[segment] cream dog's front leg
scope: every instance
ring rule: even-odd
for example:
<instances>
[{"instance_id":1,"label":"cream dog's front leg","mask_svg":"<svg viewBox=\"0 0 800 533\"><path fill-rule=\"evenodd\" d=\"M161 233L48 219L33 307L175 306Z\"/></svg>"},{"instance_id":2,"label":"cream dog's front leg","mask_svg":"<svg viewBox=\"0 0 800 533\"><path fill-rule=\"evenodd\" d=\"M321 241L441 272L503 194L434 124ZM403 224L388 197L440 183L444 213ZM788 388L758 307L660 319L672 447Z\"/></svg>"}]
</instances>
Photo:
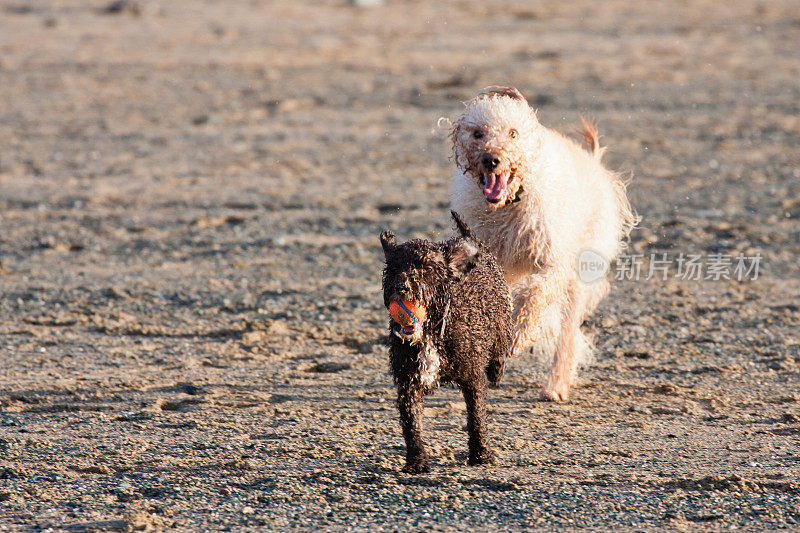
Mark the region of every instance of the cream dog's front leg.
<instances>
[{"instance_id":1,"label":"cream dog's front leg","mask_svg":"<svg viewBox=\"0 0 800 533\"><path fill-rule=\"evenodd\" d=\"M587 343L580 330L580 325L582 320L585 292L579 289L577 279L568 283L562 309L561 324L555 350L552 368L544 383L541 393L541 399L549 401L566 401L569 397L569 391L576 368L580 358L588 347Z\"/></svg>"},{"instance_id":2,"label":"cream dog's front leg","mask_svg":"<svg viewBox=\"0 0 800 533\"><path fill-rule=\"evenodd\" d=\"M513 288L514 302L513 316L514 334L511 355L515 356L519 354L532 344L542 342L546 347L551 345L557 332L542 320L549 307L561 304L566 278L564 270L552 267L548 267L526 277L521 281L516 283Z\"/></svg>"}]
</instances>

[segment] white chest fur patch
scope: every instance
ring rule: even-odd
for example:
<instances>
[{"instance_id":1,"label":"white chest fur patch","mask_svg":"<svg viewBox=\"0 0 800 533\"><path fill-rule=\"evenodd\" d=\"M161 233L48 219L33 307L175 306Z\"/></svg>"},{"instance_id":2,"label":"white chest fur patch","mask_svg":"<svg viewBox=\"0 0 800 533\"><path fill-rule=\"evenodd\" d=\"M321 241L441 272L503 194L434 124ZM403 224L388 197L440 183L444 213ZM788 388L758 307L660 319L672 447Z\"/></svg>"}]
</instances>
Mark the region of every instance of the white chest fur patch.
<instances>
[{"instance_id":1,"label":"white chest fur patch","mask_svg":"<svg viewBox=\"0 0 800 533\"><path fill-rule=\"evenodd\" d=\"M440 368L440 359L439 354L435 346L431 342L426 342L420 351L420 381L423 386L427 388L431 388L438 384Z\"/></svg>"}]
</instances>

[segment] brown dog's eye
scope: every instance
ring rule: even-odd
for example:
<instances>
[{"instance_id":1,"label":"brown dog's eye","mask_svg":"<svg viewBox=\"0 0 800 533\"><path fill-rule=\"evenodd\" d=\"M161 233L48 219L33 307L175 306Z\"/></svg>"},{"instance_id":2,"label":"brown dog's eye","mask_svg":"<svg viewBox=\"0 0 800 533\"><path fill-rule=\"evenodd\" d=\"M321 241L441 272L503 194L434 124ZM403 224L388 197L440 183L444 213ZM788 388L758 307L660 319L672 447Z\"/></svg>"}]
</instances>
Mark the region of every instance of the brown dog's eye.
<instances>
[{"instance_id":1,"label":"brown dog's eye","mask_svg":"<svg viewBox=\"0 0 800 533\"><path fill-rule=\"evenodd\" d=\"M473 137L476 139L481 139L483 136L483 132L479 130L477 130L473 133Z\"/></svg>"},{"instance_id":2,"label":"brown dog's eye","mask_svg":"<svg viewBox=\"0 0 800 533\"><path fill-rule=\"evenodd\" d=\"M515 129L511 129L509 132L510 137L512 138L516 138L518 134L517 130Z\"/></svg>"}]
</instances>

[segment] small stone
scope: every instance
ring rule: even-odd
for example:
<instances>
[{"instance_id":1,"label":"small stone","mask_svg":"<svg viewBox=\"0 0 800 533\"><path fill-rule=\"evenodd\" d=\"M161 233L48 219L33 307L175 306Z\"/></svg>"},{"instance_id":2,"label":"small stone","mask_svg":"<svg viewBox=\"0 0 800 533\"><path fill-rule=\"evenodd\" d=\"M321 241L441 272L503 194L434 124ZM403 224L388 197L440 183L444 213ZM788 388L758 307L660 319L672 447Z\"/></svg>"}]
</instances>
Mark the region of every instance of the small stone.
<instances>
[{"instance_id":1,"label":"small stone","mask_svg":"<svg viewBox=\"0 0 800 533\"><path fill-rule=\"evenodd\" d=\"M796 414L789 412L785 412L782 416L782 421L788 423L796 423L800 422L800 417Z\"/></svg>"},{"instance_id":2,"label":"small stone","mask_svg":"<svg viewBox=\"0 0 800 533\"><path fill-rule=\"evenodd\" d=\"M107 5L102 11L107 14L112 14L129 13L135 15L141 15L142 9L140 2L133 0L115 0Z\"/></svg>"},{"instance_id":3,"label":"small stone","mask_svg":"<svg viewBox=\"0 0 800 533\"><path fill-rule=\"evenodd\" d=\"M302 109L309 109L315 105L315 100L308 98L287 98L287 99L271 101L266 106L280 112L290 112Z\"/></svg>"},{"instance_id":4,"label":"small stone","mask_svg":"<svg viewBox=\"0 0 800 533\"><path fill-rule=\"evenodd\" d=\"M183 392L190 395L196 395L200 392L200 388L198 386L191 384L185 384L183 387Z\"/></svg>"},{"instance_id":5,"label":"small stone","mask_svg":"<svg viewBox=\"0 0 800 533\"><path fill-rule=\"evenodd\" d=\"M348 363L328 362L324 362L313 366L308 369L309 372L322 373L336 373L345 370L350 369L351 365Z\"/></svg>"},{"instance_id":6,"label":"small stone","mask_svg":"<svg viewBox=\"0 0 800 533\"><path fill-rule=\"evenodd\" d=\"M606 328L611 328L616 326L620 323L616 319L616 318L609 316L604 316L600 321L600 323L601 327Z\"/></svg>"},{"instance_id":7,"label":"small stone","mask_svg":"<svg viewBox=\"0 0 800 533\"><path fill-rule=\"evenodd\" d=\"M264 343L266 342L267 336L265 332L256 330L258 331L250 331L246 333L242 336L242 343L247 346L252 346Z\"/></svg>"},{"instance_id":8,"label":"small stone","mask_svg":"<svg viewBox=\"0 0 800 533\"><path fill-rule=\"evenodd\" d=\"M91 465L91 466L83 468L76 469L78 472L90 474L109 474L110 470L107 466L103 465Z\"/></svg>"},{"instance_id":9,"label":"small stone","mask_svg":"<svg viewBox=\"0 0 800 533\"><path fill-rule=\"evenodd\" d=\"M151 531L161 529L161 524L158 518L145 511L139 510L134 510L125 513L124 518L125 527L124 530L129 531Z\"/></svg>"}]
</instances>

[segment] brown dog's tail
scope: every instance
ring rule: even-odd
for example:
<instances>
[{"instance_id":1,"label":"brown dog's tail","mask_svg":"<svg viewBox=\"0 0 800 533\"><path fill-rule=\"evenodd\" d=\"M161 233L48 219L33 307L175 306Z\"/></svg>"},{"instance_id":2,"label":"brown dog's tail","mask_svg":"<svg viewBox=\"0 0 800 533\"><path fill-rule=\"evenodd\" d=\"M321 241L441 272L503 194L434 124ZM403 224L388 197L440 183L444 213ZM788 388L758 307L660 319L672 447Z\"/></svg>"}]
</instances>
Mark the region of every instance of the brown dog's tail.
<instances>
[{"instance_id":1,"label":"brown dog's tail","mask_svg":"<svg viewBox=\"0 0 800 533\"><path fill-rule=\"evenodd\" d=\"M451 215L462 237L466 238L471 239L476 242L480 242L460 216L460 215L453 210L451 210Z\"/></svg>"},{"instance_id":2,"label":"brown dog's tail","mask_svg":"<svg viewBox=\"0 0 800 533\"><path fill-rule=\"evenodd\" d=\"M599 134L596 122L587 122L582 115L580 118L583 128L581 132L580 132L585 142L589 147L591 152L596 159L600 160L605 152L606 148L599 145Z\"/></svg>"}]
</instances>

